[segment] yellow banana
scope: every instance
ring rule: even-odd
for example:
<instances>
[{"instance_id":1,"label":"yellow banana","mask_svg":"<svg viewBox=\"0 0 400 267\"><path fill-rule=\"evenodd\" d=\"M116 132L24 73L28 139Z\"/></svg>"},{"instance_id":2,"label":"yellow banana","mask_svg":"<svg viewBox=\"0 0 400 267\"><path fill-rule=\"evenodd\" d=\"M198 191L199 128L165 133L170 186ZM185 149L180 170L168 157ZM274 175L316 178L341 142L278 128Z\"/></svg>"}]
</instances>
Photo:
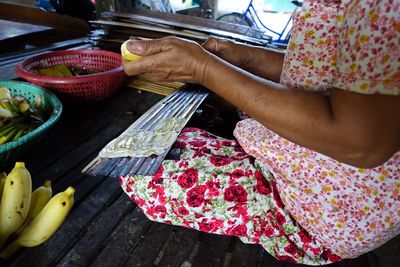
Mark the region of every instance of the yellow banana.
<instances>
[{"instance_id":1,"label":"yellow banana","mask_svg":"<svg viewBox=\"0 0 400 267\"><path fill-rule=\"evenodd\" d=\"M24 223L18 230L15 234L17 236L19 235L29 222L33 220L37 215L45 206L51 198L52 196L51 180L46 180L44 184L32 192L31 199L30 207L26 218Z\"/></svg>"},{"instance_id":2,"label":"yellow banana","mask_svg":"<svg viewBox=\"0 0 400 267\"><path fill-rule=\"evenodd\" d=\"M3 192L5 181L7 177L7 174L5 172L1 172L0 175L0 201L3 193Z\"/></svg>"},{"instance_id":3,"label":"yellow banana","mask_svg":"<svg viewBox=\"0 0 400 267\"><path fill-rule=\"evenodd\" d=\"M71 209L74 202L74 195L75 189L70 186L63 192L59 193L53 197L32 221L25 227L20 236L3 250L0 254L0 258L8 258L17 250L21 247L32 247L40 245L53 235L55 232L61 225Z\"/></svg>"},{"instance_id":4,"label":"yellow banana","mask_svg":"<svg viewBox=\"0 0 400 267\"><path fill-rule=\"evenodd\" d=\"M0 248L4 245L9 235L17 230L25 221L30 205L32 188L31 181L31 177L29 171L25 167L24 162L16 162L15 166L8 175L5 182L3 193L0 205Z\"/></svg>"},{"instance_id":5,"label":"yellow banana","mask_svg":"<svg viewBox=\"0 0 400 267\"><path fill-rule=\"evenodd\" d=\"M51 180L46 180L44 184L32 192L31 200L31 204L27 217L27 219L31 218L33 219L45 206L51 198L52 196Z\"/></svg>"}]
</instances>

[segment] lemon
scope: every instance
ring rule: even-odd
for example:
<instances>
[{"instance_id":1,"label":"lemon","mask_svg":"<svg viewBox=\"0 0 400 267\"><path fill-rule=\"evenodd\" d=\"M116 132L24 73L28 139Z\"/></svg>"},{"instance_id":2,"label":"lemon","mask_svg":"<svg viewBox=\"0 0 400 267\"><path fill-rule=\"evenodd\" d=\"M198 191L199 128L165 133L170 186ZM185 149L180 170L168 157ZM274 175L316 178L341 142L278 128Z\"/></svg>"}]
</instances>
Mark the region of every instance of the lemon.
<instances>
[{"instance_id":1,"label":"lemon","mask_svg":"<svg viewBox=\"0 0 400 267\"><path fill-rule=\"evenodd\" d=\"M137 61L141 59L141 56L131 53L127 48L127 42L129 42L129 40L126 40L121 46L121 54L124 60L129 61Z\"/></svg>"}]
</instances>

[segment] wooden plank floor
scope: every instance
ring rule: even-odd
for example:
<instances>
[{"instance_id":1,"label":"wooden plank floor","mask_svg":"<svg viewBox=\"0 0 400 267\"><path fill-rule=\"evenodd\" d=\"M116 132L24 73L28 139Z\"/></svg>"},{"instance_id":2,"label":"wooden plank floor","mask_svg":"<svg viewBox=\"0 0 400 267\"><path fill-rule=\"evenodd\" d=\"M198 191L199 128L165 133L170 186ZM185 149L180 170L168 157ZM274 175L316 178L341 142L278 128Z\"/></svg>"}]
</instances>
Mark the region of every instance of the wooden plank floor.
<instances>
[{"instance_id":1,"label":"wooden plank floor","mask_svg":"<svg viewBox=\"0 0 400 267\"><path fill-rule=\"evenodd\" d=\"M7 261L0 261L0 266L26 267L67 266L102 266L106 267L121 266L151 266L194 267L223 266L295 267L300 265L279 262L265 252L260 246L244 244L234 237L225 237L149 221L140 210L122 191L116 179L104 177L91 177L81 173L82 168L94 157L104 145L117 136L144 112L162 97L149 93L139 93L135 90L124 88L108 100L94 104L64 104L65 111L60 120L38 143L36 149L25 159L27 168L31 171L34 188L38 187L47 179L52 179L54 192L60 192L70 185L76 187L75 204L71 213L63 225L54 236L42 245L34 248L23 248ZM381 248L356 259L330 265L336 267L395 267L400 266L400 239L396 238Z\"/></svg>"}]
</instances>

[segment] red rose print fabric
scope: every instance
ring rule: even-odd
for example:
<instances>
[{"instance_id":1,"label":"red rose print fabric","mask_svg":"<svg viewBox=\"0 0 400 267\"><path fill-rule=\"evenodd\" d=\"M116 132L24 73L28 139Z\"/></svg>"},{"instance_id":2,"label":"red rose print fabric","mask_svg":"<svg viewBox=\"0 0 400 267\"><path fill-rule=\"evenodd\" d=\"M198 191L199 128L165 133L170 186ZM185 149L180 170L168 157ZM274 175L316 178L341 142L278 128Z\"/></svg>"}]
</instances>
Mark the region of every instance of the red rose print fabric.
<instances>
[{"instance_id":1,"label":"red rose print fabric","mask_svg":"<svg viewBox=\"0 0 400 267\"><path fill-rule=\"evenodd\" d=\"M180 160L165 160L154 176L127 176L119 178L122 188L132 200L136 202L149 219L156 221L195 229L209 233L236 236L246 243L260 244L272 255L280 260L291 262L315 265L328 264L342 259L319 243L302 228L289 214L280 198L276 181L267 169L260 167L253 157L245 153L237 141L223 139L200 129L192 128L185 128L178 138L174 146L181 149Z\"/></svg>"}]
</instances>

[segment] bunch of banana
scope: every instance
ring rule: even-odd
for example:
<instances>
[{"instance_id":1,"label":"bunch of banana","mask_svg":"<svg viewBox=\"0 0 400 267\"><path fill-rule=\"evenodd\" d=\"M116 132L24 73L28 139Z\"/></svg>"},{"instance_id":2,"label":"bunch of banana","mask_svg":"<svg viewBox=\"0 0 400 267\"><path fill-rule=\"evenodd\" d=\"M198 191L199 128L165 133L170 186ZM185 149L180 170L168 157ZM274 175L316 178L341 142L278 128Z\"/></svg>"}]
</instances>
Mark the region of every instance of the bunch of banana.
<instances>
[{"instance_id":1,"label":"bunch of banana","mask_svg":"<svg viewBox=\"0 0 400 267\"><path fill-rule=\"evenodd\" d=\"M41 244L53 235L63 222L71 209L74 202L74 194L75 190L73 187L69 187L64 191L52 197L51 180L46 180L44 184L32 192L31 177L23 162L17 162L13 170L6 177L5 173L0 173L0 189L2 193L0 205L0 250L6 241L11 239L11 243L0 252L0 258L9 258L15 251L21 247L33 247ZM1 187L3 179L4 181L4 188Z\"/></svg>"},{"instance_id":2,"label":"bunch of banana","mask_svg":"<svg viewBox=\"0 0 400 267\"><path fill-rule=\"evenodd\" d=\"M45 120L44 116L40 109L41 105L41 101L39 96L36 96L34 104L31 104L25 97L18 95L14 97L8 88L3 86L4 87L0 87L0 145L1 145L7 142L16 140L31 131L35 128L42 124Z\"/></svg>"},{"instance_id":3,"label":"bunch of banana","mask_svg":"<svg viewBox=\"0 0 400 267\"><path fill-rule=\"evenodd\" d=\"M53 235L63 222L74 204L74 194L75 190L73 187L69 187L63 192L59 193L52 198L50 200L34 219L25 227L19 237L5 248L0 254L0 258L8 258L17 250L22 247L32 247L40 245Z\"/></svg>"}]
</instances>

